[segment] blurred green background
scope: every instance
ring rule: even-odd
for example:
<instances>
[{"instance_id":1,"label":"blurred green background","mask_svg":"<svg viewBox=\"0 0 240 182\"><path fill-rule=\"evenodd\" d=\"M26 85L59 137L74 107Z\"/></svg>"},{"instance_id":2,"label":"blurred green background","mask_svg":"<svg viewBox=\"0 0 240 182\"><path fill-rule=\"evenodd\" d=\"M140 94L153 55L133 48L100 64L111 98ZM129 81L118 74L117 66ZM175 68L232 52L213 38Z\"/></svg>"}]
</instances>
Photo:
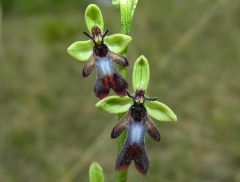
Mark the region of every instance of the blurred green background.
<instances>
[{"instance_id":1,"label":"blurred green background","mask_svg":"<svg viewBox=\"0 0 240 182\"><path fill-rule=\"evenodd\" d=\"M68 181L88 181L88 167L92 161L98 161L102 166L105 173L106 181L114 181L115 176L114 165L116 157L117 140L111 140L110 135L111 129L117 122L114 116L96 109L94 105L97 101L92 90L95 77L94 73L85 80L81 74L84 63L76 61L65 52L67 48L73 41L87 39L82 33L86 28L83 16L86 6L94 1L68 0L1 0L0 42L0 181L4 182L19 181L23 182ZM140 0L134 17L132 33L133 41L129 48L128 58L131 65L128 71L128 80L131 84L131 76L132 66L137 57L142 54L146 56L150 62L151 76L148 95L158 97L176 112L179 123L157 123L163 139L158 144L147 137L147 147L150 163L150 168L148 176L138 174L132 164L129 170L129 181L134 182L178 181L183 182L193 181L240 182L240 176L240 60L240 0L164 0L146 1ZM120 32L120 19L119 12L107 1L95 1L102 10L106 27L110 30L110 34Z\"/></svg>"}]
</instances>

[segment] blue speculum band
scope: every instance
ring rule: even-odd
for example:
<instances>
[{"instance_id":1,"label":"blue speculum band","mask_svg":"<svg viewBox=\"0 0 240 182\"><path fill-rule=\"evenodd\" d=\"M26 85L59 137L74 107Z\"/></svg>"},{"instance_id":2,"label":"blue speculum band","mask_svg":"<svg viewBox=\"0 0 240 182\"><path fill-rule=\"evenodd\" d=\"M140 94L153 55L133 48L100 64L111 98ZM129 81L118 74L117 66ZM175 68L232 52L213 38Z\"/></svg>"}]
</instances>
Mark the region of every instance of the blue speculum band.
<instances>
[{"instance_id":1,"label":"blue speculum band","mask_svg":"<svg viewBox=\"0 0 240 182\"><path fill-rule=\"evenodd\" d=\"M110 58L106 57L102 57L104 58L99 58L96 62L96 66L98 77L99 78L103 78L108 75L111 76L109 75L113 75L113 73L116 73L116 70L114 66L113 62Z\"/></svg>"}]
</instances>

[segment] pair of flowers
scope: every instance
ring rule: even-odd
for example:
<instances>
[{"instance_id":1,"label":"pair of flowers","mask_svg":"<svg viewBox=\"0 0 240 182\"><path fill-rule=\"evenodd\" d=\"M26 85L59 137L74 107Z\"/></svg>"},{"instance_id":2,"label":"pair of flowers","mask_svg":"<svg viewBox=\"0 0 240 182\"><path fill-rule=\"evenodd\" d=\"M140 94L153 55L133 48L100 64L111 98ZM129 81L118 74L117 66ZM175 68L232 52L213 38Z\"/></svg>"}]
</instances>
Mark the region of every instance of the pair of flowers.
<instances>
[{"instance_id":1,"label":"pair of flowers","mask_svg":"<svg viewBox=\"0 0 240 182\"><path fill-rule=\"evenodd\" d=\"M85 20L90 34L85 32L83 33L91 40L83 41L78 41L72 44L68 49L68 53L75 58L81 61L88 61L83 70L83 76L86 77L91 73L94 67L96 67L97 73L97 79L94 88L95 95L101 99L95 106L112 114L126 113L122 119L113 129L111 136L113 138L118 137L126 128L128 131L127 136L123 148L118 156L115 167L118 170L127 169L133 159L137 170L143 174L148 173L149 163L145 148L144 137L146 132L148 132L149 136L155 140L160 141L160 134L157 128L153 122L148 116L148 114L156 120L165 121L175 121L177 120L176 116L170 108L156 99L158 98L149 98L145 96L145 91L147 90L150 74L149 65L147 60L144 56L140 56L135 63L134 66L132 78L132 82L135 93L134 95L128 92L128 84L126 81L117 70L114 65L115 62L121 66L128 66L128 62L126 58L120 54L126 49L131 41L131 37L123 34L115 34L107 37L108 30L104 32L104 24L101 11L96 5L89 5L86 10L85 15ZM120 96L111 96L107 97L111 88Z\"/></svg>"}]
</instances>

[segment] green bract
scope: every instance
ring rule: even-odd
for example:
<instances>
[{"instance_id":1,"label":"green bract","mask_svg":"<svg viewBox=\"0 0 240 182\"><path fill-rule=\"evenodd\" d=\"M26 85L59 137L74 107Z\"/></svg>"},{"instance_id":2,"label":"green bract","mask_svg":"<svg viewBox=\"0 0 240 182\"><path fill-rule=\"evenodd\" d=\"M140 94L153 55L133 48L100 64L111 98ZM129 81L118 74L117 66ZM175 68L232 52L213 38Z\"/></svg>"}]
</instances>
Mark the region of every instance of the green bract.
<instances>
[{"instance_id":1,"label":"green bract","mask_svg":"<svg viewBox=\"0 0 240 182\"><path fill-rule=\"evenodd\" d=\"M85 21L89 32L91 32L92 28L97 26L97 28L98 26L103 33L104 30L104 23L101 11L98 6L94 4L90 4L87 8L85 12Z\"/></svg>"},{"instance_id":2,"label":"green bract","mask_svg":"<svg viewBox=\"0 0 240 182\"><path fill-rule=\"evenodd\" d=\"M144 56L140 56L136 61L134 65L133 71L132 78L133 89L136 90L137 88L141 88L145 90L146 91L148 86L150 74L149 64L147 60Z\"/></svg>"},{"instance_id":3,"label":"green bract","mask_svg":"<svg viewBox=\"0 0 240 182\"><path fill-rule=\"evenodd\" d=\"M90 40L86 40L88 41L79 41L75 42L71 45L69 46L67 50L68 54L69 54L76 59L82 61L87 61L88 59L91 55L93 51L93 47L94 45L92 41Z\"/></svg>"},{"instance_id":4,"label":"green bract","mask_svg":"<svg viewBox=\"0 0 240 182\"><path fill-rule=\"evenodd\" d=\"M131 105L131 100L130 98L126 96L122 97L118 96L111 96L106 98L105 98L99 101L96 105L96 107L108 112L112 114L116 114L123 113L127 112L129 108Z\"/></svg>"},{"instance_id":5,"label":"green bract","mask_svg":"<svg viewBox=\"0 0 240 182\"><path fill-rule=\"evenodd\" d=\"M102 168L98 163L94 162L93 162L90 167L89 170L89 174L90 182L104 182L104 176Z\"/></svg>"},{"instance_id":6,"label":"green bract","mask_svg":"<svg viewBox=\"0 0 240 182\"><path fill-rule=\"evenodd\" d=\"M121 15L121 25L122 25L121 29L123 33L128 34L130 33L130 31L132 23L133 15L138 2L138 0L117 0L119 1L115 2L120 7Z\"/></svg>"},{"instance_id":7,"label":"green bract","mask_svg":"<svg viewBox=\"0 0 240 182\"><path fill-rule=\"evenodd\" d=\"M91 39L86 41L78 41L69 46L67 50L68 54L69 54L76 59L82 61L87 61L93 52L93 48L94 44ZM102 30L100 31L104 32L104 23L101 11L96 4L92 4L87 7L85 14L85 19L88 30L91 33L92 28L97 26ZM108 47L110 50L116 53L121 53L125 50L126 50L128 46L132 39L131 37L123 34L112 34L114 35L107 36L104 38L104 42Z\"/></svg>"},{"instance_id":8,"label":"green bract","mask_svg":"<svg viewBox=\"0 0 240 182\"><path fill-rule=\"evenodd\" d=\"M111 96L106 98L99 101L96 105L96 107L108 112L112 114L116 114L123 113L127 112L132 104L132 99L126 96L122 97L118 96ZM133 87L135 92L137 88L141 88L146 90L148 85L150 74L149 64L147 59L143 56L140 56L136 61L134 65L134 67L132 75L132 81ZM166 105L158 101L145 101L145 104L144 104L147 109L149 116L150 116L159 121L177 121L177 118L173 111Z\"/></svg>"}]
</instances>

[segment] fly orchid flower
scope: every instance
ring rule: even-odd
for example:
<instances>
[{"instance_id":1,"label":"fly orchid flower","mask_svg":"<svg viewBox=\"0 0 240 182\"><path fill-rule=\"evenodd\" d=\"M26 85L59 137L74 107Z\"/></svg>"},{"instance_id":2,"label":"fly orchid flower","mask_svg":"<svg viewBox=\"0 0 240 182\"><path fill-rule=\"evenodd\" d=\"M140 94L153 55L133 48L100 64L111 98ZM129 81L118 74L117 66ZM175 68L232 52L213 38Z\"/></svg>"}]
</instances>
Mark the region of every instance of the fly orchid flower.
<instances>
[{"instance_id":1,"label":"fly orchid flower","mask_svg":"<svg viewBox=\"0 0 240 182\"><path fill-rule=\"evenodd\" d=\"M85 19L88 29L92 33L83 32L91 40L83 41L78 41L69 46L68 53L75 58L81 61L88 61L88 63L84 66L82 74L84 78L85 77L89 76L92 71L94 67L96 67L97 73L97 79L95 83L94 90L95 94L98 98L102 99L109 95L110 88L112 88L117 94L121 96L126 95L127 91L128 85L124 78L120 74L115 67L114 64L115 62L121 66L128 66L128 62L126 58L119 54L128 47L128 45L131 41L131 37L123 34L116 34L107 36L108 30L103 33L104 25L102 14L99 8L96 5L92 4L87 7L85 14Z\"/></svg>"},{"instance_id":2,"label":"fly orchid flower","mask_svg":"<svg viewBox=\"0 0 240 182\"><path fill-rule=\"evenodd\" d=\"M145 137L145 133L148 132L149 136L156 141L160 141L160 134L157 128L152 120L148 116L146 108L144 105L145 100L152 101L156 101L158 98L146 98L144 95L145 91L142 89L137 89L134 96L129 93L128 94L129 97L133 99L134 104L130 107L128 112L117 125L113 128L111 136L112 138L116 138L126 129L128 130L127 137L123 147L117 158L115 166L116 170L122 170L128 168L132 160L134 160L135 165L138 171L143 174L147 174L149 166L149 162L145 147L145 143L144 139Z\"/></svg>"},{"instance_id":3,"label":"fly orchid flower","mask_svg":"<svg viewBox=\"0 0 240 182\"><path fill-rule=\"evenodd\" d=\"M160 135L154 123L148 116L160 121L177 121L177 118L173 111L167 106L161 102L157 101L157 98L150 98L145 96L145 91L148 85L150 74L149 65L147 60L144 56L140 56L135 63L132 76L132 81L133 87L135 91L135 95L133 95L128 92L128 96L121 97L117 96L111 96L99 101L95 106L99 108L113 114L127 113L122 119L120 123L115 126L110 137L114 138L118 137L126 128L127 130L127 136L123 147L117 158L115 166L115 170L122 170L127 169L133 159L138 171L143 174L147 174L149 166L149 162L145 148L144 138L146 132L148 132L149 136L158 142L160 139Z\"/></svg>"}]
</instances>

